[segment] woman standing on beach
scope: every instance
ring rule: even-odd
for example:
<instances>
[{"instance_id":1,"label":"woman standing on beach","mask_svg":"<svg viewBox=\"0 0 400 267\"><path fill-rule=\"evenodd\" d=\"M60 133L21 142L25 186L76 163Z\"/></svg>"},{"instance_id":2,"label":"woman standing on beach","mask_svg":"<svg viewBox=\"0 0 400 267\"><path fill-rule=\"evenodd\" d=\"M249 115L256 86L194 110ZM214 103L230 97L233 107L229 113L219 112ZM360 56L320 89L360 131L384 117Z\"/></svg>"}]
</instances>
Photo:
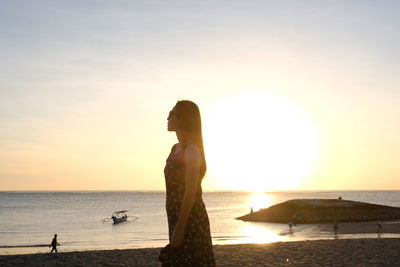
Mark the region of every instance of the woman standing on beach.
<instances>
[{"instance_id":1,"label":"woman standing on beach","mask_svg":"<svg viewBox=\"0 0 400 267\"><path fill-rule=\"evenodd\" d=\"M201 118L199 109L196 104L190 101L185 100L183 101L178 101L174 108L170 111L168 118L168 131L175 131L179 142L173 146L167 159L164 171L166 187L166 208L168 220L170 246L177 249L179 252L173 266L215 266L215 262L212 245L209 221L205 206L202 197L201 181L205 174L206 170L206 162L204 152L202 136Z\"/></svg>"}]
</instances>

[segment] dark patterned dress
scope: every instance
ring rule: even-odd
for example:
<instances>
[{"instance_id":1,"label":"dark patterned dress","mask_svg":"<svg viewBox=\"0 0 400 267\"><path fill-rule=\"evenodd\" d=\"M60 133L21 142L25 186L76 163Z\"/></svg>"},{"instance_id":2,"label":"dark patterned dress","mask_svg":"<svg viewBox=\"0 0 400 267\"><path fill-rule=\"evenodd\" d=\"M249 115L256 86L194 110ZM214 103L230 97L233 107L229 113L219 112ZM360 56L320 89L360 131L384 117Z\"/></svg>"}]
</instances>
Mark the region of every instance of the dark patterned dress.
<instances>
[{"instance_id":1,"label":"dark patterned dress","mask_svg":"<svg viewBox=\"0 0 400 267\"><path fill-rule=\"evenodd\" d=\"M185 228L182 248L183 250L174 266L215 266L215 262L211 238L209 221L205 206L202 198L201 179L198 185L197 193ZM178 220L180 210L185 189L185 167L183 163L183 150L177 154L175 154L176 145L174 145L168 158L164 170L166 186L166 208L168 220L169 234L170 242L175 227Z\"/></svg>"}]
</instances>

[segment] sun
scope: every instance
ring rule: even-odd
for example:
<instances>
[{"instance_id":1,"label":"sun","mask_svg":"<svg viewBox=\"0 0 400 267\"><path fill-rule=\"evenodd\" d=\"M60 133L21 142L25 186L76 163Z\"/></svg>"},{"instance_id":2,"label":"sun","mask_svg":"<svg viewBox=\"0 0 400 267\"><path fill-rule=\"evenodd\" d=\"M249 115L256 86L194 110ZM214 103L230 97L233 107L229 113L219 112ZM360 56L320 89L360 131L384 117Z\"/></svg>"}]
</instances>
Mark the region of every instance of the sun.
<instances>
[{"instance_id":1,"label":"sun","mask_svg":"<svg viewBox=\"0 0 400 267\"><path fill-rule=\"evenodd\" d=\"M203 132L209 173L216 179L219 187L231 190L250 190L260 192L275 190L288 190L295 189L313 168L317 155L317 136L315 128L309 116L298 106L284 97L275 96L262 93L246 93L232 96L217 101L208 107L203 120Z\"/></svg>"}]
</instances>

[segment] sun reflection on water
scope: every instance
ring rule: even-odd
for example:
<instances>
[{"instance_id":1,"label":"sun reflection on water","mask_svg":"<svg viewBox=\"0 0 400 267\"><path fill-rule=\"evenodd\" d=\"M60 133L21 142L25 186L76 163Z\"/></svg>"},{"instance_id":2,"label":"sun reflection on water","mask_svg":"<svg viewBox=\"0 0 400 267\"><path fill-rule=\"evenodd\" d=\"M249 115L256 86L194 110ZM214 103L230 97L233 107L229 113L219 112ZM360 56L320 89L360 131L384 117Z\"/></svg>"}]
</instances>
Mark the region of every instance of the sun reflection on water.
<instances>
[{"instance_id":1,"label":"sun reflection on water","mask_svg":"<svg viewBox=\"0 0 400 267\"><path fill-rule=\"evenodd\" d=\"M245 223L242 228L241 233L242 239L238 240L239 242L237 243L266 243L282 241L284 240L284 237L279 235L275 232L267 228L266 226L258 224L252 223Z\"/></svg>"},{"instance_id":2,"label":"sun reflection on water","mask_svg":"<svg viewBox=\"0 0 400 267\"><path fill-rule=\"evenodd\" d=\"M269 229L267 224L262 223L244 222L240 230L240 234L241 238L234 243L266 243L282 241L284 240L284 237L280 235L275 231ZM264 193L254 193L249 196L247 204L251 209L255 212L261 209L267 208L274 204L275 204L270 194Z\"/></svg>"}]
</instances>

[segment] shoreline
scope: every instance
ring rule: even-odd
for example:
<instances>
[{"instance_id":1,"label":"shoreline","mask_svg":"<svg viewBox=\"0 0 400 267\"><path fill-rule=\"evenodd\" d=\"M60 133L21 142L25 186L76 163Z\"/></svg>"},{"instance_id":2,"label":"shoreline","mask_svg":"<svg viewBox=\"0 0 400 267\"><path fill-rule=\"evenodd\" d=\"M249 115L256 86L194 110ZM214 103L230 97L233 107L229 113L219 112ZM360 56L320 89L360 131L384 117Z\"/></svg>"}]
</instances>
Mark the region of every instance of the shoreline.
<instances>
[{"instance_id":1,"label":"shoreline","mask_svg":"<svg viewBox=\"0 0 400 267\"><path fill-rule=\"evenodd\" d=\"M345 234L377 234L377 225L376 221L352 222L340 222L339 220L338 224L339 228L338 229L338 235ZM400 220L387 220L385 221L380 221L381 225L381 235L388 234L400 234ZM333 223L326 223L324 224L318 224L317 226L319 231L326 233L333 232Z\"/></svg>"},{"instance_id":2,"label":"shoreline","mask_svg":"<svg viewBox=\"0 0 400 267\"><path fill-rule=\"evenodd\" d=\"M400 260L400 238L376 238L354 239L342 239L333 240L314 240L279 242L260 244L251 243L247 244L221 245L213 245L217 266L307 266L312 265L335 266L379 266L384 265L395 266ZM157 259L160 248L144 248L140 249L125 249L60 252L56 254L45 253L10 255L0 255L0 266L88 266L161 266Z\"/></svg>"},{"instance_id":3,"label":"shoreline","mask_svg":"<svg viewBox=\"0 0 400 267\"><path fill-rule=\"evenodd\" d=\"M333 229L333 225L329 223L324 223L320 224L300 224L293 226L292 231L282 223L284 227L280 230L275 230L275 234L282 239L274 240L268 240L268 236L264 241L262 238L257 240L250 236L248 239L240 240L233 239L229 241L213 240L214 245L224 245L255 244L270 244L280 242L298 242L307 241L330 240L335 239ZM382 227L380 236L377 232L376 222L372 221L362 222L339 222L339 226L337 239L361 239L388 238L400 238L400 220L389 221L381 222ZM59 251L63 253L76 252L116 250L120 250L149 249L161 247L169 241L165 239L165 242L146 246L110 246L82 247L77 247L65 246L62 242ZM47 244L35 244L31 245L12 245L0 247L0 256L25 255L47 253L49 249ZM257 226L262 226L263 223L245 222ZM259 233L262 235L262 231Z\"/></svg>"}]
</instances>

